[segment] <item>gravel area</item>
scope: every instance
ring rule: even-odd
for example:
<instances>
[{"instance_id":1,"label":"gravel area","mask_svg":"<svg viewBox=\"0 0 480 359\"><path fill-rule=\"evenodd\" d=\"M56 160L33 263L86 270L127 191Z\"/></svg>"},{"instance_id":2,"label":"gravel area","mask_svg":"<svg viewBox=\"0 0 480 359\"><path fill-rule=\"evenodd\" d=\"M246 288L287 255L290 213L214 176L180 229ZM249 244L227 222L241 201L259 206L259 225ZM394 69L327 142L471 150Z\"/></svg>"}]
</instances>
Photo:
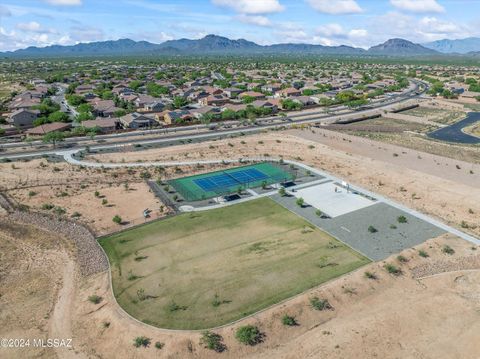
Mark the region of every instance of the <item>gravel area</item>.
<instances>
[{"instance_id":1,"label":"gravel area","mask_svg":"<svg viewBox=\"0 0 480 359\"><path fill-rule=\"evenodd\" d=\"M451 259L438 260L433 263L426 263L415 267L411 269L412 277L416 279L431 276L438 274L456 271L469 270L480 270L480 256L471 256L467 257L462 257Z\"/></svg>"},{"instance_id":2,"label":"gravel area","mask_svg":"<svg viewBox=\"0 0 480 359\"><path fill-rule=\"evenodd\" d=\"M67 220L34 212L20 211L14 211L10 213L9 218L13 221L36 226L44 230L60 234L74 241L77 249L77 256L81 274L87 276L104 271L108 269L108 261L96 240L94 235L85 227L77 223Z\"/></svg>"}]
</instances>

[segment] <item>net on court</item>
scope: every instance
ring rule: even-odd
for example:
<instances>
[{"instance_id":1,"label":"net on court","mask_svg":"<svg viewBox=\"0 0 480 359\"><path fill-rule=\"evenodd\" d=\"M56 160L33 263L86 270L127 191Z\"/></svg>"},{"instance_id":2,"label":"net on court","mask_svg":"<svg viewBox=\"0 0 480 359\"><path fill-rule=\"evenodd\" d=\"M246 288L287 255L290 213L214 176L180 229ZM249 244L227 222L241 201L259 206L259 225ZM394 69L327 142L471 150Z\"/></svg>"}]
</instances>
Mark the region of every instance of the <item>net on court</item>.
<instances>
[{"instance_id":1,"label":"net on court","mask_svg":"<svg viewBox=\"0 0 480 359\"><path fill-rule=\"evenodd\" d=\"M263 185L269 185L275 183L282 183L290 181L295 178L295 174L282 166L274 163L265 162L257 164L235 168L172 180L168 182L187 201L197 201L225 195L237 192L241 189L260 187Z\"/></svg>"}]
</instances>

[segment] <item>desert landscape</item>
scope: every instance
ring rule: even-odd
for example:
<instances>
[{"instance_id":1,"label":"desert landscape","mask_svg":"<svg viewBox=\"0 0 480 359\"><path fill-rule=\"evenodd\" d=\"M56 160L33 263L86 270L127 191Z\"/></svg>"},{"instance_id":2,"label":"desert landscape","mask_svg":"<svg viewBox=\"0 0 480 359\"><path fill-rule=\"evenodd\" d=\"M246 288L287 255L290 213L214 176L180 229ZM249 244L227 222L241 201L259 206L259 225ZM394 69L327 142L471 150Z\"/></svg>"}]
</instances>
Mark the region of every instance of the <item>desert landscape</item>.
<instances>
[{"instance_id":1,"label":"desert landscape","mask_svg":"<svg viewBox=\"0 0 480 359\"><path fill-rule=\"evenodd\" d=\"M226 350L218 355L200 345L201 332L157 329L134 320L119 308L110 288L109 270L105 266L105 258L99 247L88 247L97 252L93 262L81 258L92 255L78 250L67 232L52 233L51 225L36 223L38 227L26 227L8 221L9 215L2 220L2 235L11 246L2 259L2 272L24 267L35 258L52 258L52 263L35 264L32 282L47 281L52 287L41 287L43 303L42 323L34 334L41 337L49 335L52 330L68 330L73 339L73 348L44 352L60 356L108 357L112 351L121 356L152 357L253 357L312 358L321 355L342 358L354 355L362 358L408 356L449 358L461 352L464 358L475 358L479 348L475 339L480 302L476 293L480 284L478 247L450 235L442 236L380 262L367 265L234 324L214 330L222 336ZM306 128L282 132L272 132L251 136L125 153L86 154L83 160L104 163L151 161L168 161L174 156L186 161L260 156L291 158L340 176L473 234L479 235L478 215L480 199L475 188L480 171L478 164L466 165L460 161L373 142L367 139L315 128ZM150 172L155 179L155 168L135 169L89 169L62 163L51 163L43 159L1 164L2 186L13 188L6 193L19 205L26 205L47 215L53 211L41 207L47 202L66 209L69 214L86 205L95 210L86 211L77 221L86 224L99 235L116 229L109 216L119 212L128 222L147 205L159 216L168 212L149 189L140 173ZM251 322L264 333L264 342L252 347L240 345L233 337L236 327ZM181 170L166 167L161 176L169 178L218 169L216 165L211 167L180 166ZM7 323L2 330L2 336L10 336L19 331L27 320L9 315L2 304L2 315ZM36 311L36 302L15 302L12 297L2 295L1 300L8 304L8 313ZM328 299L333 309L317 311L309 304L312 297ZM408 329L413 321L420 328L437 328L424 336L412 335ZM152 343L148 348L135 348L132 343L137 336L149 338ZM279 321L284 314L292 315L298 325L286 327ZM35 224L26 212L15 210L16 219ZM18 182L24 173L35 167L35 179ZM13 239L18 230L24 231L21 248ZM391 275L384 264L393 264L400 272ZM20 258L14 253L27 246L32 249ZM102 196L115 206L109 209L102 205ZM90 301L92 296L99 296L98 305ZM1 279L13 285L15 277ZM71 301L71 309L65 310L65 301ZM447 166L456 172L437 170ZM11 351L6 357L15 357L17 352ZM69 196L55 195L68 190ZM21 295L22 291L15 290L11 295ZM162 344L159 350L153 344L157 342ZM53 250L48 243L56 243ZM28 195L31 190L39 194Z\"/></svg>"}]
</instances>

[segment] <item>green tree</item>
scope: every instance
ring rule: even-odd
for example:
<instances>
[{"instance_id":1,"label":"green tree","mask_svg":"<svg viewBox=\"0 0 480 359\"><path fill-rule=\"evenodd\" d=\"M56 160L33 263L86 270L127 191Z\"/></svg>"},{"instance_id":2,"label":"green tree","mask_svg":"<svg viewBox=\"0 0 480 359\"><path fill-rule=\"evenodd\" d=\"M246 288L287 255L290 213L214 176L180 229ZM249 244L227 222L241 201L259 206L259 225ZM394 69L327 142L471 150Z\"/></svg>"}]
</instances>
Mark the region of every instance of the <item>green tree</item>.
<instances>
[{"instance_id":1,"label":"green tree","mask_svg":"<svg viewBox=\"0 0 480 359\"><path fill-rule=\"evenodd\" d=\"M45 134L42 139L42 141L45 143L52 143L54 148L55 148L57 143L65 140L65 134L61 132L57 131L56 131Z\"/></svg>"},{"instance_id":2,"label":"green tree","mask_svg":"<svg viewBox=\"0 0 480 359\"><path fill-rule=\"evenodd\" d=\"M58 111L51 113L48 117L48 121L51 122L69 122L70 120L69 115L63 112Z\"/></svg>"}]
</instances>

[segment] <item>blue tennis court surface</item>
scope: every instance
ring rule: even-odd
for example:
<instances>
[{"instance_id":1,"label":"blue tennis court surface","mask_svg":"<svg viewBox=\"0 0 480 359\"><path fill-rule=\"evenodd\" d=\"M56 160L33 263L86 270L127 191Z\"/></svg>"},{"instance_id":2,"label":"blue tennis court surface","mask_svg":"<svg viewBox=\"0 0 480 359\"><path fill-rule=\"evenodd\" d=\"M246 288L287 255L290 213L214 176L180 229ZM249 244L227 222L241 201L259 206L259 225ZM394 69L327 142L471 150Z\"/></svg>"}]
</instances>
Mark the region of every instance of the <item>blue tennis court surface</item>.
<instances>
[{"instance_id":1,"label":"blue tennis court surface","mask_svg":"<svg viewBox=\"0 0 480 359\"><path fill-rule=\"evenodd\" d=\"M291 180L295 177L294 173L288 171L288 167L277 164L265 162L234 168L170 180L169 182L178 193L187 201L193 201L202 200L238 192L240 188L244 190L248 188L254 188L275 183L283 183Z\"/></svg>"},{"instance_id":2,"label":"blue tennis court surface","mask_svg":"<svg viewBox=\"0 0 480 359\"><path fill-rule=\"evenodd\" d=\"M227 172L205 178L195 179L197 180L192 181L205 191L213 191L229 187L237 186L241 186L250 182L255 181L263 180L269 178L269 176L258 170L254 168L247 169L243 169L235 171Z\"/></svg>"}]
</instances>

